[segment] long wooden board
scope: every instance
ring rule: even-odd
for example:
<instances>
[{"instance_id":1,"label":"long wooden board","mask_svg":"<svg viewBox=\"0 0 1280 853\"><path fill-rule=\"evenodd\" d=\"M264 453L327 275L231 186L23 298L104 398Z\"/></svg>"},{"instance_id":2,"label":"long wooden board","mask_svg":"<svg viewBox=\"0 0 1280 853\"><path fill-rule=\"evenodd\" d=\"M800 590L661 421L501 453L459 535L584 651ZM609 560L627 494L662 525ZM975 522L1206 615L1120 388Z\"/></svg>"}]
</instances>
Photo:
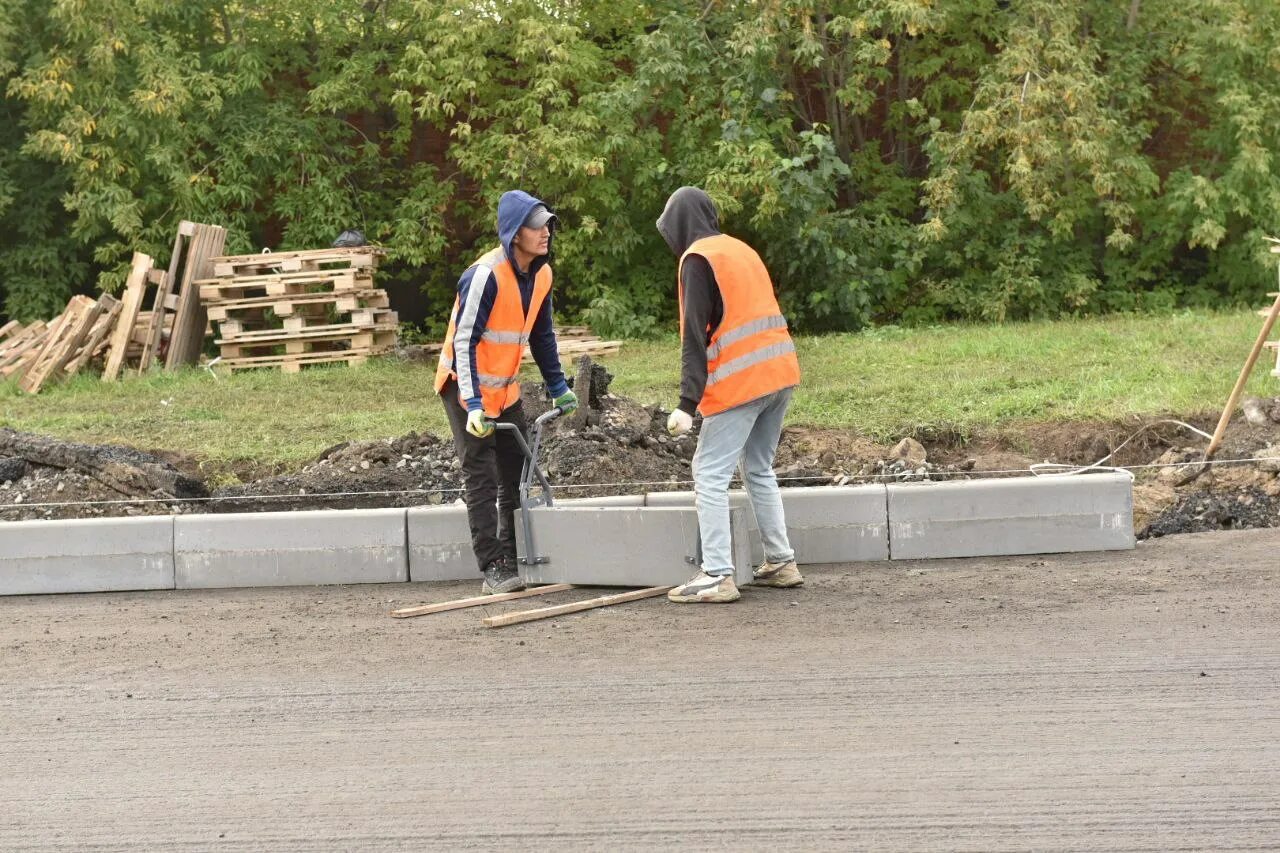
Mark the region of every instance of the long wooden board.
<instances>
[{"instance_id":1,"label":"long wooden board","mask_svg":"<svg viewBox=\"0 0 1280 853\"><path fill-rule=\"evenodd\" d=\"M438 603L398 609L389 612L391 616L397 618L407 618L515 600L573 589L574 584L560 583L526 589L522 591L492 595L484 595Z\"/></svg>"},{"instance_id":2,"label":"long wooden board","mask_svg":"<svg viewBox=\"0 0 1280 853\"><path fill-rule=\"evenodd\" d=\"M522 611L482 619L485 628L496 628L533 621L585 610L625 603L632 601L664 595L674 587L664 586L641 589L625 593L609 595L574 603Z\"/></svg>"},{"instance_id":3,"label":"long wooden board","mask_svg":"<svg viewBox=\"0 0 1280 853\"><path fill-rule=\"evenodd\" d=\"M152 257L140 252L134 252L131 266L116 323L111 335L107 357L102 373L102 380L108 382L116 380L123 365L128 344L141 307L147 284L148 276L154 264Z\"/></svg>"}]
</instances>

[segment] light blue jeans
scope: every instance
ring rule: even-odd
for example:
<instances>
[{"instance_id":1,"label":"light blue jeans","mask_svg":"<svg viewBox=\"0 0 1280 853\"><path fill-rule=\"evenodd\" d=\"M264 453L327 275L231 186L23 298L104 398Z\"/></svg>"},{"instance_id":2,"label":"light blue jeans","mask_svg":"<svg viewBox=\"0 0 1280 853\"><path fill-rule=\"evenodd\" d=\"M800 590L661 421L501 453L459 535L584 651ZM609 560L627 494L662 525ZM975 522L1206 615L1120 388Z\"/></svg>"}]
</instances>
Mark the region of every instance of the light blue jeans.
<instances>
[{"instance_id":1,"label":"light blue jeans","mask_svg":"<svg viewBox=\"0 0 1280 853\"><path fill-rule=\"evenodd\" d=\"M739 467L744 485L761 534L766 559L771 562L785 562L795 557L787 536L784 513L773 465L784 417L795 389L787 388L704 419L693 463L693 472L702 551L702 570L710 575L727 575L733 572L728 489L735 467Z\"/></svg>"}]
</instances>

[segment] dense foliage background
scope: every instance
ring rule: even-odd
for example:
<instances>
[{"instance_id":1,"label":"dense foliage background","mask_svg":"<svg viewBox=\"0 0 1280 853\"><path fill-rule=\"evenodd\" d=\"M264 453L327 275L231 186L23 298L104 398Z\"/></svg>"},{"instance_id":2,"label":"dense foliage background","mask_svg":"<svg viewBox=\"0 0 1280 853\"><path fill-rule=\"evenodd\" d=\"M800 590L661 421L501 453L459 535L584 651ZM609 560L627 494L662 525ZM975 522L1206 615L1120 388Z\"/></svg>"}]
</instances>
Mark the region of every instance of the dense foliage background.
<instances>
[{"instance_id":1,"label":"dense foliage background","mask_svg":"<svg viewBox=\"0 0 1280 853\"><path fill-rule=\"evenodd\" d=\"M763 249L792 323L808 331L856 329L868 323L1037 317L1257 300L1272 284L1263 234L1280 232L1280 5L1273 0L917 0L638 2L631 0L370 0L362 4L312 0L0 0L0 288L4 315L50 317L77 290L118 287L135 247L165 260L180 217L229 226L229 251L325 246L342 228L359 227L391 252L393 276L422 285L442 322L457 275L492 238L493 205L502 190L519 186L550 200L567 226L556 240L559 309L612 334L637 335L672 324L674 264L652 225L669 191L683 184L702 184L722 204L726 228Z\"/></svg>"}]
</instances>

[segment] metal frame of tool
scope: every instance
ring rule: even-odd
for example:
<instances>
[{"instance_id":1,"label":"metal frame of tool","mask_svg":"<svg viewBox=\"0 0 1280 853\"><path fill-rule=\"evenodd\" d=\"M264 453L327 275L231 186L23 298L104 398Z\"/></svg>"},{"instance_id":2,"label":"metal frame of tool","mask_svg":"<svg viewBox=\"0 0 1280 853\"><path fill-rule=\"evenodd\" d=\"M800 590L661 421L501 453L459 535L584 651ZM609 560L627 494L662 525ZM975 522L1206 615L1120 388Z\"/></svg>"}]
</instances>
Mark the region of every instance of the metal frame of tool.
<instances>
[{"instance_id":1,"label":"metal frame of tool","mask_svg":"<svg viewBox=\"0 0 1280 853\"><path fill-rule=\"evenodd\" d=\"M516 424L506 423L494 424L498 429L512 432L525 457L519 484L521 526L525 548L520 563L527 565L546 564L551 560L537 551L530 509L543 506L550 507L554 505L549 482L536 463L544 425L566 413L562 407L555 407L535 419L532 428L532 444L527 442L522 432ZM535 475L542 492L537 497L531 496L531 488Z\"/></svg>"}]
</instances>

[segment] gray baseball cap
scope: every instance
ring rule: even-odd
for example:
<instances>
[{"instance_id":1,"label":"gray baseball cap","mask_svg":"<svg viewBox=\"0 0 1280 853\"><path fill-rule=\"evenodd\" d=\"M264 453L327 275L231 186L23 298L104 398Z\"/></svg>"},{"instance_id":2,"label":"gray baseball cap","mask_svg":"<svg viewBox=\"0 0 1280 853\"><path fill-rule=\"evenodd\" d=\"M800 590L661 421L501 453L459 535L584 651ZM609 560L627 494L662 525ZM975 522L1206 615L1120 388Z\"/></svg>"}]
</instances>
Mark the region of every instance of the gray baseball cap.
<instances>
[{"instance_id":1,"label":"gray baseball cap","mask_svg":"<svg viewBox=\"0 0 1280 853\"><path fill-rule=\"evenodd\" d=\"M533 208L522 224L522 227L538 229L549 223L558 223L558 218L548 209L543 205L539 204Z\"/></svg>"}]
</instances>

